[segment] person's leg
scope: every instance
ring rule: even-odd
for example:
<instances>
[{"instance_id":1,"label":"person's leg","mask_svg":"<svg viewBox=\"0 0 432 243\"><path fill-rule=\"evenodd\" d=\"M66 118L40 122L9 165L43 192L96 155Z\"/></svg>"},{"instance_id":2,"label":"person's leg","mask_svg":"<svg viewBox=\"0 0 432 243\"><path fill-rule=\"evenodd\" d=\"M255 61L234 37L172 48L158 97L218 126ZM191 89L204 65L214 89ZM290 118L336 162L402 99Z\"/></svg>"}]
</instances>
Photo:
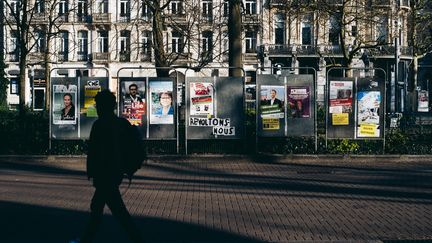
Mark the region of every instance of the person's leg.
<instances>
[{"instance_id":1,"label":"person's leg","mask_svg":"<svg viewBox=\"0 0 432 243\"><path fill-rule=\"evenodd\" d=\"M107 204L111 211L114 216L118 219L120 223L127 233L129 237L132 242L140 243L143 242L142 236L141 236L140 232L134 223L131 216L128 211L123 201L120 193L118 187L112 188L112 190L108 199L107 200Z\"/></svg>"},{"instance_id":2,"label":"person's leg","mask_svg":"<svg viewBox=\"0 0 432 243\"><path fill-rule=\"evenodd\" d=\"M99 189L96 188L95 192L92 199L90 208L91 210L90 215L90 219L86 227L85 231L80 240L80 243L88 243L92 242L97 231L97 229L101 222L103 214L103 210L105 205L106 199L106 191L99 188Z\"/></svg>"}]
</instances>

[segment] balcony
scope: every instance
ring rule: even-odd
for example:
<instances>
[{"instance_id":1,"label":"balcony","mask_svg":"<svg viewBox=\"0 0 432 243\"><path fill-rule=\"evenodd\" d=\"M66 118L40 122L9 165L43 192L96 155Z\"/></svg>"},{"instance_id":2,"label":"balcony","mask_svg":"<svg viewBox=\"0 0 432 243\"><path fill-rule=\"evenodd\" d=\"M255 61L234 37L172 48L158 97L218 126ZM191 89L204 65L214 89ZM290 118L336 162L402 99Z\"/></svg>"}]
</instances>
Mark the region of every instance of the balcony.
<instances>
[{"instance_id":1,"label":"balcony","mask_svg":"<svg viewBox=\"0 0 432 243\"><path fill-rule=\"evenodd\" d=\"M209 63L213 61L213 55L212 51L204 51L206 52L202 52L200 55L201 61L205 63Z\"/></svg>"},{"instance_id":2,"label":"balcony","mask_svg":"<svg viewBox=\"0 0 432 243\"><path fill-rule=\"evenodd\" d=\"M94 13L92 16L92 23L97 24L109 24L111 21L111 13Z\"/></svg>"},{"instance_id":3,"label":"balcony","mask_svg":"<svg viewBox=\"0 0 432 243\"><path fill-rule=\"evenodd\" d=\"M130 51L120 51L119 56L119 61L122 62L130 62Z\"/></svg>"},{"instance_id":4,"label":"balcony","mask_svg":"<svg viewBox=\"0 0 432 243\"><path fill-rule=\"evenodd\" d=\"M96 63L108 63L110 60L110 52L94 52L96 53L92 53L92 61Z\"/></svg>"},{"instance_id":5,"label":"balcony","mask_svg":"<svg viewBox=\"0 0 432 243\"><path fill-rule=\"evenodd\" d=\"M243 62L246 64L255 64L259 63L258 57L257 53L245 53L241 56L243 57Z\"/></svg>"},{"instance_id":6,"label":"balcony","mask_svg":"<svg viewBox=\"0 0 432 243\"><path fill-rule=\"evenodd\" d=\"M45 13L35 13L31 21L34 23L40 24L42 23L46 23L47 21L47 17Z\"/></svg>"},{"instance_id":7,"label":"balcony","mask_svg":"<svg viewBox=\"0 0 432 243\"><path fill-rule=\"evenodd\" d=\"M10 62L18 62L19 60L19 53L17 52L11 52L13 53L9 53L7 54L7 58L6 60Z\"/></svg>"},{"instance_id":8,"label":"balcony","mask_svg":"<svg viewBox=\"0 0 432 243\"><path fill-rule=\"evenodd\" d=\"M174 55L175 62L173 63L178 64L184 64L189 63L190 60L192 55L190 54L192 53L172 53L173 57Z\"/></svg>"},{"instance_id":9,"label":"balcony","mask_svg":"<svg viewBox=\"0 0 432 243\"><path fill-rule=\"evenodd\" d=\"M66 52L60 52L59 51L58 56L57 58L59 62L63 62L68 61L68 53Z\"/></svg>"},{"instance_id":10,"label":"balcony","mask_svg":"<svg viewBox=\"0 0 432 243\"><path fill-rule=\"evenodd\" d=\"M375 6L391 6L391 4L392 4L390 0L372 0L372 5Z\"/></svg>"},{"instance_id":11,"label":"balcony","mask_svg":"<svg viewBox=\"0 0 432 243\"><path fill-rule=\"evenodd\" d=\"M150 62L152 61L151 57L151 53L140 53L140 60L143 62Z\"/></svg>"},{"instance_id":12,"label":"balcony","mask_svg":"<svg viewBox=\"0 0 432 243\"><path fill-rule=\"evenodd\" d=\"M127 22L131 22L129 21L131 20L130 13L127 13L127 14L119 16L119 22L123 22L123 23Z\"/></svg>"},{"instance_id":13,"label":"balcony","mask_svg":"<svg viewBox=\"0 0 432 243\"><path fill-rule=\"evenodd\" d=\"M409 8L410 6L409 0L399 0L399 6L402 8Z\"/></svg>"},{"instance_id":14,"label":"balcony","mask_svg":"<svg viewBox=\"0 0 432 243\"><path fill-rule=\"evenodd\" d=\"M91 17L90 15L86 15L80 14L76 16L76 21L82 23L87 23L91 22Z\"/></svg>"},{"instance_id":15,"label":"balcony","mask_svg":"<svg viewBox=\"0 0 432 243\"><path fill-rule=\"evenodd\" d=\"M244 21L241 23L246 24L260 24L260 18L259 14L245 14L247 15L243 15L242 21Z\"/></svg>"},{"instance_id":16,"label":"balcony","mask_svg":"<svg viewBox=\"0 0 432 243\"><path fill-rule=\"evenodd\" d=\"M64 22L68 22L69 17L68 14L69 13L65 13L63 14L59 14L57 18L58 21Z\"/></svg>"},{"instance_id":17,"label":"balcony","mask_svg":"<svg viewBox=\"0 0 432 243\"><path fill-rule=\"evenodd\" d=\"M83 52L78 52L77 56L77 60L80 61L88 61L88 54Z\"/></svg>"},{"instance_id":18,"label":"balcony","mask_svg":"<svg viewBox=\"0 0 432 243\"><path fill-rule=\"evenodd\" d=\"M210 15L202 15L202 18L201 18L203 22L212 23L213 19L213 15L209 14Z\"/></svg>"},{"instance_id":19,"label":"balcony","mask_svg":"<svg viewBox=\"0 0 432 243\"><path fill-rule=\"evenodd\" d=\"M28 54L28 60L31 62L42 62L44 59L44 54L46 53L42 52L31 52L29 53Z\"/></svg>"},{"instance_id":20,"label":"balcony","mask_svg":"<svg viewBox=\"0 0 432 243\"><path fill-rule=\"evenodd\" d=\"M186 14L169 14L165 16L164 16L166 21L175 23L186 23L187 19L186 18Z\"/></svg>"}]
</instances>

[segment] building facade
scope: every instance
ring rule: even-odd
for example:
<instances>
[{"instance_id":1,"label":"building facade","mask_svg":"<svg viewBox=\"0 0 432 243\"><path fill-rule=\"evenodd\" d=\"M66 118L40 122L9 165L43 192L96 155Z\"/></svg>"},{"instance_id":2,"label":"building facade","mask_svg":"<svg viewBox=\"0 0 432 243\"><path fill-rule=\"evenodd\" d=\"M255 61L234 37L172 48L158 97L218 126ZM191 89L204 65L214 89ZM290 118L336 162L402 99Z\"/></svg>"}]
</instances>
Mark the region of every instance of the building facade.
<instances>
[{"instance_id":1,"label":"building facade","mask_svg":"<svg viewBox=\"0 0 432 243\"><path fill-rule=\"evenodd\" d=\"M4 35L5 57L10 85L8 91L8 101L11 107L18 104L18 93L21 88L26 89L26 103L42 108L45 95L47 69L64 68L63 72L51 72L52 76L63 75L71 77L78 75L106 75L104 70L91 68L106 68L111 78L110 86L115 90L118 76L150 76L156 74L152 69L157 57L155 49L163 49L166 63L170 66L177 66L181 76L190 75L184 67L205 67L209 76L213 72L212 67L228 66L228 0L185 0L157 1L162 9L158 17L145 0L32 0L23 12L23 3L19 0L8 0L5 8ZM257 72L275 72L279 67L292 68L293 72L304 73L314 68L317 72L318 94L323 94L326 74L329 66L346 62L346 53L352 52L350 67L377 67L385 69L389 77L394 77L396 47L400 55L398 82L393 82L396 94L403 95L407 64L412 59L412 49L408 45L408 18L410 11L409 0L315 0L242 0L242 17L243 67L252 83ZM30 32L27 45L30 52L27 58L26 76L28 80L25 87L18 87L20 34L15 17L23 14L29 15ZM160 30L162 43L156 43L155 30ZM150 68L139 71L124 70L119 73L120 68ZM90 70L77 72L77 68Z\"/></svg>"}]
</instances>

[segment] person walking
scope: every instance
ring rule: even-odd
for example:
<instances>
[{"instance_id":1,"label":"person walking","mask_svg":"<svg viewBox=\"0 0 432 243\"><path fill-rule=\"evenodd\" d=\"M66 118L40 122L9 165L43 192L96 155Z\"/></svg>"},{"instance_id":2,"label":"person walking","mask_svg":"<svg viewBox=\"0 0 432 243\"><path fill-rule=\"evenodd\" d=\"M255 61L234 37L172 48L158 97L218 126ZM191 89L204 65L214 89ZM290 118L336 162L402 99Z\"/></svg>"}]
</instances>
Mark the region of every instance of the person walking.
<instances>
[{"instance_id":1,"label":"person walking","mask_svg":"<svg viewBox=\"0 0 432 243\"><path fill-rule=\"evenodd\" d=\"M143 240L138 229L134 223L122 199L119 189L121 183L124 175L124 156L122 156L121 145L130 133L130 124L126 119L117 117L114 113L116 105L116 97L108 90L103 90L97 94L95 98L97 113L99 118L94 123L91 130L89 144L89 149L87 157L87 175L89 180L93 178L93 184L95 191L91 203L90 219L84 233L78 242L83 243L88 243L92 242L95 236L97 229L101 222L105 205L109 207L113 215L120 223L127 233L130 240L135 243L141 243Z\"/></svg>"}]
</instances>

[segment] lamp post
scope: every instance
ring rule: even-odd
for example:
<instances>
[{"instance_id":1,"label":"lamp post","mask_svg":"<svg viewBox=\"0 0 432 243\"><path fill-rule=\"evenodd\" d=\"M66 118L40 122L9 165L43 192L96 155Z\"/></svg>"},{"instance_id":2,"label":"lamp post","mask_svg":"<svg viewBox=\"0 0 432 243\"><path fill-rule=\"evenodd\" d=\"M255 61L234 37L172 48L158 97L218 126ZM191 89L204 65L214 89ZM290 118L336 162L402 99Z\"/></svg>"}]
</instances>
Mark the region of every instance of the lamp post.
<instances>
[{"instance_id":1,"label":"lamp post","mask_svg":"<svg viewBox=\"0 0 432 243\"><path fill-rule=\"evenodd\" d=\"M34 83L34 75L35 75L34 71L34 67L33 65L31 66L30 75L31 92L31 102L33 112L34 110L35 104L35 100Z\"/></svg>"}]
</instances>

